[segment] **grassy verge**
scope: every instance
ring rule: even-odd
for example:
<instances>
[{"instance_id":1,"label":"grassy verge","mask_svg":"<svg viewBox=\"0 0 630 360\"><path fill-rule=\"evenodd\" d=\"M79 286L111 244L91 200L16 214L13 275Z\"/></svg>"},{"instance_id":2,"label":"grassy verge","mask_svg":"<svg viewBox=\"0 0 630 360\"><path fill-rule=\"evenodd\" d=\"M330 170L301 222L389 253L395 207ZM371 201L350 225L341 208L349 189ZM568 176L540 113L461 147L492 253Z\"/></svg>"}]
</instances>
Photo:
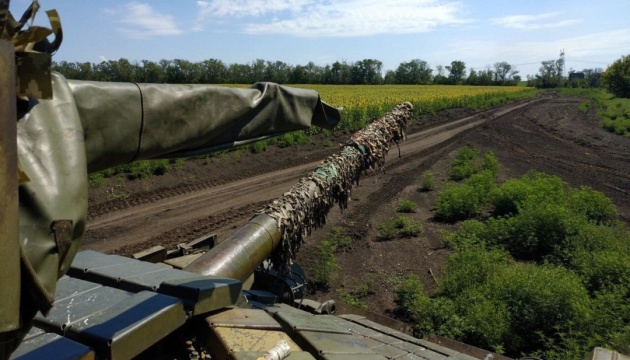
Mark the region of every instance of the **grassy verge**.
<instances>
[{"instance_id":1,"label":"grassy verge","mask_svg":"<svg viewBox=\"0 0 630 360\"><path fill-rule=\"evenodd\" d=\"M598 115L602 120L602 125L605 129L618 135L630 137L630 99L620 98L616 98L610 93L602 89L562 89L561 92L566 95L579 96L595 101L598 106ZM587 111L591 106L588 101L580 105L580 110Z\"/></svg>"}]
</instances>

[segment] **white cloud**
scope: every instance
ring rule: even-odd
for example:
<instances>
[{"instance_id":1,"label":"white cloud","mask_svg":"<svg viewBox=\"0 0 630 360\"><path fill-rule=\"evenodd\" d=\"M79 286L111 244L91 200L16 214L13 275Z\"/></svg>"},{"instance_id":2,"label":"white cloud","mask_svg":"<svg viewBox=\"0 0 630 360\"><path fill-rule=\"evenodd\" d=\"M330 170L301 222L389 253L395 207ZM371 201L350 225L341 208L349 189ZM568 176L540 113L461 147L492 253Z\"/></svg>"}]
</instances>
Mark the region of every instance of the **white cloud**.
<instances>
[{"instance_id":1,"label":"white cloud","mask_svg":"<svg viewBox=\"0 0 630 360\"><path fill-rule=\"evenodd\" d=\"M578 23L582 20L576 19L570 19L556 20L561 14L556 12L554 13L544 13L536 15L516 15L493 19L492 23L509 28L527 30L533 30L564 27Z\"/></svg>"},{"instance_id":2,"label":"white cloud","mask_svg":"<svg viewBox=\"0 0 630 360\"><path fill-rule=\"evenodd\" d=\"M453 43L448 49L432 53L432 58L447 59L465 59L468 67L475 67L481 69L498 61L507 61L513 64L518 64L517 69L521 70L522 74L532 74L536 73L541 61L559 58L560 51L564 49L568 68L572 67L576 69L595 67L604 67L624 55L624 50L630 48L630 28L557 39L552 39L544 41L525 41L506 44L487 40L480 40L468 39L464 41Z\"/></svg>"},{"instance_id":3,"label":"white cloud","mask_svg":"<svg viewBox=\"0 0 630 360\"><path fill-rule=\"evenodd\" d=\"M304 37L328 36L335 37L365 36L383 34L394 34L427 32L438 26L445 25L463 24L470 21L459 17L463 7L460 2L437 0L347 0L343 1L311 0L240 0L236 1L222 0L212 0L197 2L202 18L214 17L219 18L225 17L240 18L263 18L257 22L250 21L241 28L245 33L256 34L283 34Z\"/></svg>"},{"instance_id":4,"label":"white cloud","mask_svg":"<svg viewBox=\"0 0 630 360\"><path fill-rule=\"evenodd\" d=\"M165 36L182 34L183 32L176 24L172 15L161 13L153 9L150 4L135 2L131 2L114 9L108 9L107 13L111 15L119 17L118 22L124 25L116 29L129 38L140 39L157 36Z\"/></svg>"},{"instance_id":5,"label":"white cloud","mask_svg":"<svg viewBox=\"0 0 630 360\"><path fill-rule=\"evenodd\" d=\"M267 14L285 11L301 11L303 7L311 2L311 0L212 0L210 1L197 1L197 5L201 13L206 16L226 17L226 16L238 18L247 17L256 17L263 16Z\"/></svg>"}]
</instances>

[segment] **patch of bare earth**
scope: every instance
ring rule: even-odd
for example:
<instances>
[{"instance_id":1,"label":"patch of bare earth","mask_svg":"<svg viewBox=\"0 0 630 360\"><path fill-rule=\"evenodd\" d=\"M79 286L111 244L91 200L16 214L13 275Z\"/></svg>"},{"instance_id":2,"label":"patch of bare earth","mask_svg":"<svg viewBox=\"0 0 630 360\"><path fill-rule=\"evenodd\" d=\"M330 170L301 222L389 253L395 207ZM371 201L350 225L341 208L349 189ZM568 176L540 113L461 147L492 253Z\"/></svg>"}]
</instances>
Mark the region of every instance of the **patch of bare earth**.
<instances>
[{"instance_id":1,"label":"patch of bare earth","mask_svg":"<svg viewBox=\"0 0 630 360\"><path fill-rule=\"evenodd\" d=\"M395 306L395 291L405 277L411 274L419 275L428 291L435 291L445 261L452 251L441 243L440 232L456 230L457 225L434 221L431 210L437 194L445 185L449 166L456 150L465 145L484 151L493 151L501 163L500 180L521 176L532 169L559 176L573 186L588 186L605 193L617 205L621 218L627 222L630 218L630 139L603 131L594 110L583 112L577 109L584 100L553 95L500 116L489 117L479 113L476 119L462 122L470 128L462 130L461 124L445 125L472 114L468 111L455 110L424 116L410 130L409 140L401 146L401 158L396 147L391 148L385 173L368 173L353 191L348 209L342 213L337 209L332 211L325 226L314 232L298 254L298 260L309 276L313 274L318 245L325 239L329 239L333 228L352 238L352 244L336 253L339 268L330 288L309 296L321 300L335 299L344 308L340 293L350 294L358 290L367 290L368 295L360 299L370 312L391 315ZM168 247L210 233L217 233L220 239L226 238L250 218L258 207L286 191L298 179L314 169L316 162L337 151L336 144L346 141L350 134L336 133L332 137L315 136L311 145L285 148L270 147L259 155L243 150L211 158L186 161L181 170L145 180L127 181L120 177L108 180L107 185L90 191L90 217L83 247L111 253L129 254L160 243ZM377 240L377 227L385 218L397 216L396 207L401 199L414 201L418 206L418 212L404 215L420 221L425 230L417 237L384 241ZM419 193L421 174L429 169L436 175L437 190Z\"/></svg>"}]
</instances>

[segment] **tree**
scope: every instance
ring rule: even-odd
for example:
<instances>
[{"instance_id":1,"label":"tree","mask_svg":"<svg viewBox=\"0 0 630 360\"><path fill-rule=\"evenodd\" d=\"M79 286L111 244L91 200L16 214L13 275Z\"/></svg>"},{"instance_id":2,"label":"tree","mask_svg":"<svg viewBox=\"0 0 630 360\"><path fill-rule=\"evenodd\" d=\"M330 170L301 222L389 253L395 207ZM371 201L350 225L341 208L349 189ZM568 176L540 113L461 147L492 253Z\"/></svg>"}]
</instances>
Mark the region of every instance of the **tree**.
<instances>
[{"instance_id":1,"label":"tree","mask_svg":"<svg viewBox=\"0 0 630 360\"><path fill-rule=\"evenodd\" d=\"M382 83L382 62L378 60L374 59L365 59L354 63L351 68L351 84L368 84L373 85Z\"/></svg>"},{"instance_id":2,"label":"tree","mask_svg":"<svg viewBox=\"0 0 630 360\"><path fill-rule=\"evenodd\" d=\"M437 75L434 77L433 82L435 84L445 84L449 81L448 80L444 75L444 66L440 65L437 65L436 68Z\"/></svg>"},{"instance_id":3,"label":"tree","mask_svg":"<svg viewBox=\"0 0 630 360\"><path fill-rule=\"evenodd\" d=\"M453 84L460 84L463 80L466 73L466 67L465 62L457 60L451 62L452 65L444 67L449 71L449 78Z\"/></svg>"},{"instance_id":4,"label":"tree","mask_svg":"<svg viewBox=\"0 0 630 360\"><path fill-rule=\"evenodd\" d=\"M415 59L408 62L404 62L400 64L393 75L395 83L400 84L430 84L432 80L432 69L429 67L427 62L419 59Z\"/></svg>"},{"instance_id":5,"label":"tree","mask_svg":"<svg viewBox=\"0 0 630 360\"><path fill-rule=\"evenodd\" d=\"M500 62L494 63L494 68L495 82L500 85L513 84L513 79L515 75L519 72L514 66L504 61Z\"/></svg>"},{"instance_id":6,"label":"tree","mask_svg":"<svg viewBox=\"0 0 630 360\"><path fill-rule=\"evenodd\" d=\"M529 78L530 85L535 86L539 88L551 88L560 87L564 85L563 71L564 69L564 53L562 52L558 60L551 60L543 61L539 70L539 74L537 74L535 78Z\"/></svg>"},{"instance_id":7,"label":"tree","mask_svg":"<svg viewBox=\"0 0 630 360\"><path fill-rule=\"evenodd\" d=\"M630 98L630 55L626 55L617 60L611 65L607 69L602 75L603 82L609 91L617 97Z\"/></svg>"}]
</instances>

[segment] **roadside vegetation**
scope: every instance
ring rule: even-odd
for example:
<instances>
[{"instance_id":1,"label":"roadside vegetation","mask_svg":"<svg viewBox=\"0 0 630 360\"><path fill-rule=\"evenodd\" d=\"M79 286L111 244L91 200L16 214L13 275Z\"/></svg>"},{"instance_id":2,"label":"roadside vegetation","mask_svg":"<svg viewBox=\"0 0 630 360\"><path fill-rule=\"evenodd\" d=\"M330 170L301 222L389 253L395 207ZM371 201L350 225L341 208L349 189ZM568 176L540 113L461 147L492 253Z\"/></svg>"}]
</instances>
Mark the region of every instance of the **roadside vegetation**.
<instances>
[{"instance_id":1,"label":"roadside vegetation","mask_svg":"<svg viewBox=\"0 0 630 360\"><path fill-rule=\"evenodd\" d=\"M587 187L572 188L560 178L542 173L532 172L496 185L493 172L482 165L491 162L498 168L496 159L479 163L470 177L442 191L436 201L435 216L448 221L458 221L458 231L444 235L444 242L455 250L447 261L436 295L428 297L418 276L409 276L398 289L397 300L399 313L414 325L415 335L422 336L432 333L452 338L516 358L526 355L552 359L581 359L596 346L608 347L623 353L630 352L630 233L618 219L617 210L612 201L600 192ZM484 156L469 148L462 148L458 152L452 167L460 166L463 158L473 164L481 158L493 158L489 153Z\"/></svg>"},{"instance_id":2,"label":"roadside vegetation","mask_svg":"<svg viewBox=\"0 0 630 360\"><path fill-rule=\"evenodd\" d=\"M611 93L603 89L587 89L589 88L573 89L568 88L560 90L564 95L585 97L587 101L580 105L580 110L587 111L596 105L597 113L601 120L603 128L618 135L630 137L630 99L616 97Z\"/></svg>"}]
</instances>

